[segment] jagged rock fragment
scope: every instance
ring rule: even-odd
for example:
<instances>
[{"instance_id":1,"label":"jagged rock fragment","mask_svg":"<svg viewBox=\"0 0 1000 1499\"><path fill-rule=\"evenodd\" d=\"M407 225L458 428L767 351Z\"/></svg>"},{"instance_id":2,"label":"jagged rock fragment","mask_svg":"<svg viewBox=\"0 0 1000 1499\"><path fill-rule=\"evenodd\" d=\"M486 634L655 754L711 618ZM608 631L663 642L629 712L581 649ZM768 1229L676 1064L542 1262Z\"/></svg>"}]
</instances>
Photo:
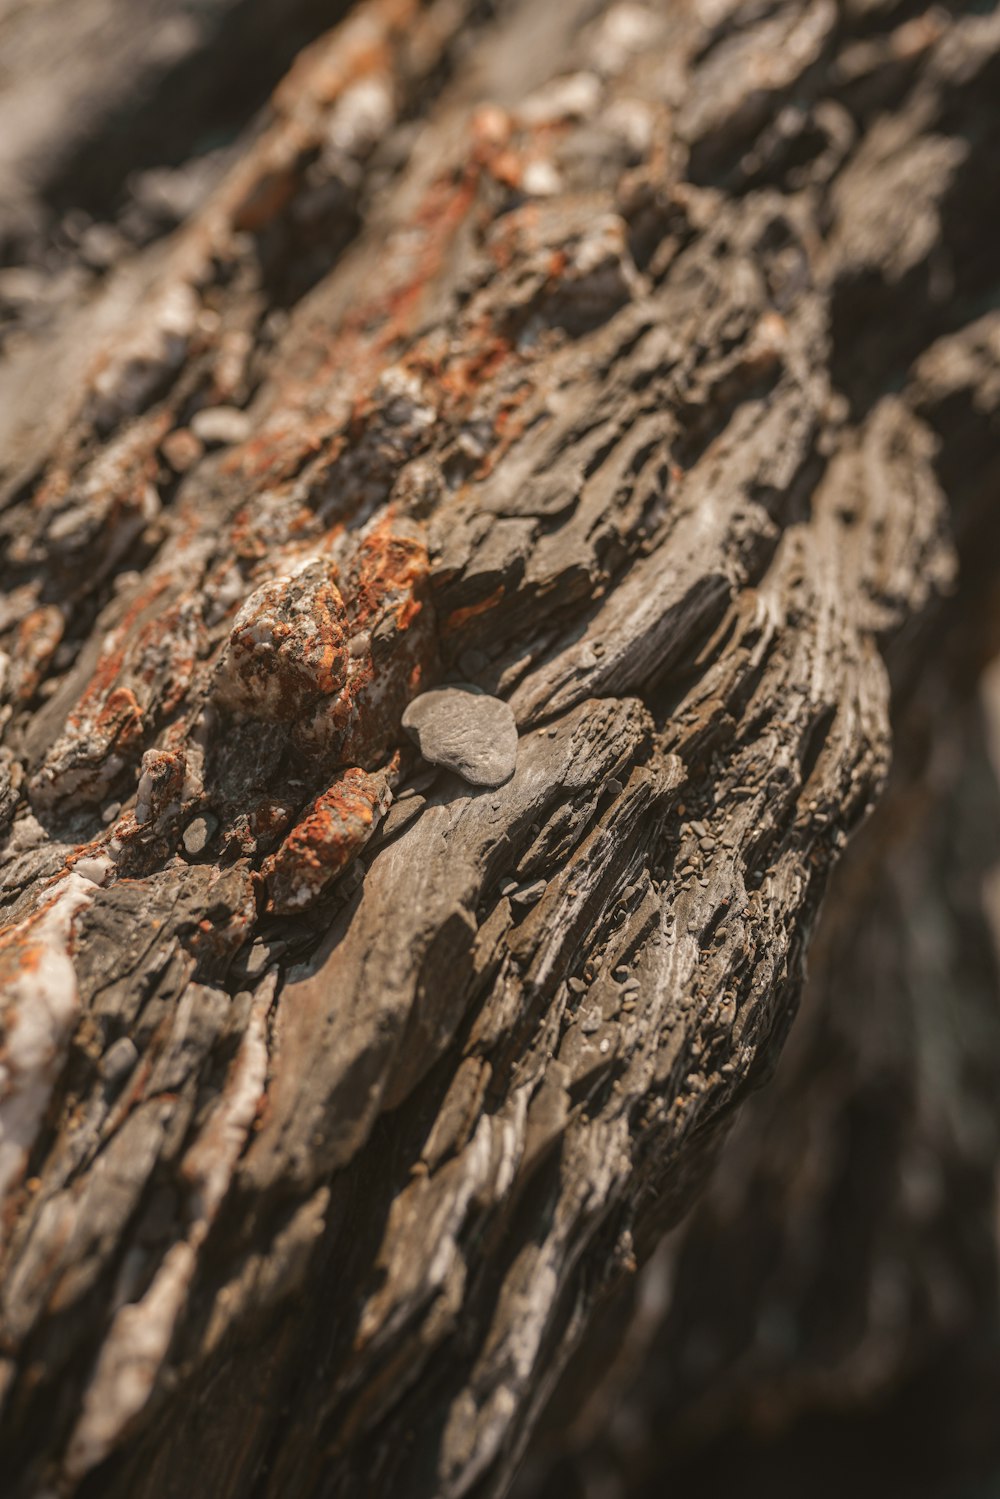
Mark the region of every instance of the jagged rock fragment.
<instances>
[{"instance_id":1,"label":"jagged rock fragment","mask_svg":"<svg viewBox=\"0 0 1000 1499\"><path fill-rule=\"evenodd\" d=\"M268 909L278 914L292 914L309 906L347 866L366 843L384 815L392 798L384 773L370 774L359 768L350 768L327 790L318 796L278 849L264 861L261 871L268 889Z\"/></svg>"},{"instance_id":2,"label":"jagged rock fragment","mask_svg":"<svg viewBox=\"0 0 1000 1499\"><path fill-rule=\"evenodd\" d=\"M336 568L327 558L313 558L293 574L264 584L249 597L236 617L217 676L216 698L225 706L254 718L275 722L291 722L301 718L322 699L336 696L346 677L345 607L336 583Z\"/></svg>"},{"instance_id":3,"label":"jagged rock fragment","mask_svg":"<svg viewBox=\"0 0 1000 1499\"><path fill-rule=\"evenodd\" d=\"M142 824L153 822L179 807L183 792L186 758L185 754L160 750L150 750L145 753L142 760L141 775L138 783L135 813L137 823Z\"/></svg>"}]
</instances>

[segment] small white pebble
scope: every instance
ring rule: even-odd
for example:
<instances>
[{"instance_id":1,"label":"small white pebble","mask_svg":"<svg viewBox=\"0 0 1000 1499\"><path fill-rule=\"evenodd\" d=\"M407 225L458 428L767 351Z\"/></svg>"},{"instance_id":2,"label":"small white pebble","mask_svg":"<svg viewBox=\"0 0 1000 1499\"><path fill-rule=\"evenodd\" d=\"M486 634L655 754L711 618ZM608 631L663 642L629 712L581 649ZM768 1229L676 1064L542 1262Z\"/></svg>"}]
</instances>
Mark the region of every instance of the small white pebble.
<instances>
[{"instance_id":1,"label":"small white pebble","mask_svg":"<svg viewBox=\"0 0 1000 1499\"><path fill-rule=\"evenodd\" d=\"M208 445L224 445L242 442L250 436L252 426L250 416L239 408L228 406L202 408L193 416L190 423L190 429L200 441Z\"/></svg>"},{"instance_id":2,"label":"small white pebble","mask_svg":"<svg viewBox=\"0 0 1000 1499\"><path fill-rule=\"evenodd\" d=\"M83 878L96 885L103 886L106 882L108 876L114 866L112 860L104 856L80 858L73 866L74 871Z\"/></svg>"}]
</instances>

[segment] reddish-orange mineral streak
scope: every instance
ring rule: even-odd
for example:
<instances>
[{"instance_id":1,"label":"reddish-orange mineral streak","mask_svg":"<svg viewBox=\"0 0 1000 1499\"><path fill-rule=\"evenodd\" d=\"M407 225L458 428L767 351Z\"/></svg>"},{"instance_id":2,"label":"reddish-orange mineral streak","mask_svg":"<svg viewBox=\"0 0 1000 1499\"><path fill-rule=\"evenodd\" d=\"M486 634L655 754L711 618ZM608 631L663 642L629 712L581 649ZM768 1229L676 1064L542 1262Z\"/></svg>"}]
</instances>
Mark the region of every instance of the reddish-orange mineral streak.
<instances>
[{"instance_id":1,"label":"reddish-orange mineral streak","mask_svg":"<svg viewBox=\"0 0 1000 1499\"><path fill-rule=\"evenodd\" d=\"M357 767L346 770L326 791L319 795L276 852L264 860L261 871L267 890L267 909L278 914L292 914L309 906L345 868L367 842L391 800L385 774L373 775Z\"/></svg>"}]
</instances>

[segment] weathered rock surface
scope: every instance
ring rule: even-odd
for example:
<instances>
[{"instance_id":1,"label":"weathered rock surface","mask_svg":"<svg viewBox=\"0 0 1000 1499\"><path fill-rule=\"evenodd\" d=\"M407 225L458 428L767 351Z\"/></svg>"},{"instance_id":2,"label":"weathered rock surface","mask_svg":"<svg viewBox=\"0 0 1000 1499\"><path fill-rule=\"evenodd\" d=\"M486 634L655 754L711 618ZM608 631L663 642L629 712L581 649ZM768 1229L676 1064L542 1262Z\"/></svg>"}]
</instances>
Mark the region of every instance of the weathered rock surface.
<instances>
[{"instance_id":1,"label":"weathered rock surface","mask_svg":"<svg viewBox=\"0 0 1000 1499\"><path fill-rule=\"evenodd\" d=\"M169 242L117 270L65 338L95 352L87 377L58 373L48 343L15 340L3 379L21 392L0 493L0 724L3 1198L0 1202L0 1447L12 1499L48 1492L115 1499L498 1495L506 1488L556 1379L600 1309L699 1192L738 1105L770 1075L798 1004L804 955L831 869L884 786L896 711L962 621L996 618L996 266L989 221L1000 155L995 103L1000 30L994 13L848 4L696 7L365 0L298 61L214 188ZM485 791L425 770L403 728L408 706L456 674L511 706L520 733L513 775ZM209 447L191 430L199 411L244 412L243 438ZM54 384L39 424L38 371Z\"/></svg>"}]
</instances>

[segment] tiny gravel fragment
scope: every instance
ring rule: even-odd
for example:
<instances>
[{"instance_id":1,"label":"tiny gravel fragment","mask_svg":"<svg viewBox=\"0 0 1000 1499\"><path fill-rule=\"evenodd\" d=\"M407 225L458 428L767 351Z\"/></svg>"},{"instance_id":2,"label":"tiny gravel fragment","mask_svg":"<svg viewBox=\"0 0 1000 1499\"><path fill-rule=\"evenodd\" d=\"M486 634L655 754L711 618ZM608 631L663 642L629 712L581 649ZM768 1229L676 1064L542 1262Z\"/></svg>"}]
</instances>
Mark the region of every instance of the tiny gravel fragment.
<instances>
[{"instance_id":1,"label":"tiny gravel fragment","mask_svg":"<svg viewBox=\"0 0 1000 1499\"><path fill-rule=\"evenodd\" d=\"M454 684L422 694L411 702L402 717L403 726L414 740L426 760L449 768L473 785L496 787L508 781L515 770L518 738L514 715L508 704L483 692L471 684Z\"/></svg>"},{"instance_id":2,"label":"tiny gravel fragment","mask_svg":"<svg viewBox=\"0 0 1000 1499\"><path fill-rule=\"evenodd\" d=\"M510 898L513 903L520 906L530 906L535 904L545 892L546 882L543 878L534 882L515 891Z\"/></svg>"},{"instance_id":3,"label":"tiny gravel fragment","mask_svg":"<svg viewBox=\"0 0 1000 1499\"><path fill-rule=\"evenodd\" d=\"M196 413L191 420L190 429L199 440L208 445L227 445L244 441L249 436L252 429L251 419L246 412L236 407L217 406L204 408Z\"/></svg>"},{"instance_id":4,"label":"tiny gravel fragment","mask_svg":"<svg viewBox=\"0 0 1000 1499\"><path fill-rule=\"evenodd\" d=\"M99 1066L102 1076L109 1082L117 1081L132 1070L138 1058L138 1051L133 1041L127 1037L121 1037L111 1045L100 1060Z\"/></svg>"},{"instance_id":5,"label":"tiny gravel fragment","mask_svg":"<svg viewBox=\"0 0 1000 1499\"><path fill-rule=\"evenodd\" d=\"M185 850L189 855L194 856L201 854L205 849L217 826L217 820L209 814L208 816L196 816L187 826L183 835L183 842Z\"/></svg>"}]
</instances>

